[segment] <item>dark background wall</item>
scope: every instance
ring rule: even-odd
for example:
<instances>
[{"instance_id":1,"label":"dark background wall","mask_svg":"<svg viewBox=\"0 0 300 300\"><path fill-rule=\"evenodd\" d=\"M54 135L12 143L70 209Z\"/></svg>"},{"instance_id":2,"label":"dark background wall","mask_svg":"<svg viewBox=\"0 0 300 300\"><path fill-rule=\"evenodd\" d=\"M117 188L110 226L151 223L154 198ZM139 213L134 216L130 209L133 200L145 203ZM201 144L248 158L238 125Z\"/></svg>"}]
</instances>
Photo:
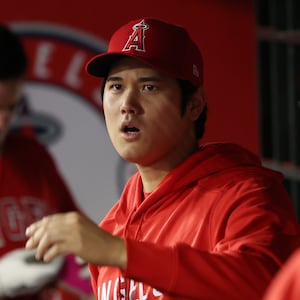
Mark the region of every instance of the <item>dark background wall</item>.
<instances>
[{"instance_id":1,"label":"dark background wall","mask_svg":"<svg viewBox=\"0 0 300 300\"><path fill-rule=\"evenodd\" d=\"M272 1L256 1L257 32L258 68L259 98L259 124L261 156L263 157L265 165L278 170L285 174L285 184L293 200L300 218L300 134L300 35L300 21L299 17L300 9L300 2L296 0L290 0L284 1L276 0Z\"/></svg>"}]
</instances>

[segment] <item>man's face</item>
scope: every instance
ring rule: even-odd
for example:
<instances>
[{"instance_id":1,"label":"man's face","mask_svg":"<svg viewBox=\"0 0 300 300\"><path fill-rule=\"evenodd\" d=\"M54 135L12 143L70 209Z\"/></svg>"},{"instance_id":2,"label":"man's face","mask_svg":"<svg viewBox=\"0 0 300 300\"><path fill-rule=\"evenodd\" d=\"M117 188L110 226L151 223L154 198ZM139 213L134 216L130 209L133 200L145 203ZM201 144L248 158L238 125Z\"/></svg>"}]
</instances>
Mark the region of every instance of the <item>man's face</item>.
<instances>
[{"instance_id":1,"label":"man's face","mask_svg":"<svg viewBox=\"0 0 300 300\"><path fill-rule=\"evenodd\" d=\"M23 79L10 79L8 80L0 80L0 146L2 145L8 131L10 125L15 115L22 93Z\"/></svg>"},{"instance_id":2,"label":"man's face","mask_svg":"<svg viewBox=\"0 0 300 300\"><path fill-rule=\"evenodd\" d=\"M124 58L117 62L110 70L105 84L103 98L103 106L106 123L109 135L114 146L117 151L124 159L142 166L148 166L168 160L171 156L175 161L181 155L182 147L186 140L190 139L194 130L194 122L186 114L182 116L180 107L181 101L181 91L177 80L159 72L137 61L130 58Z\"/></svg>"}]
</instances>

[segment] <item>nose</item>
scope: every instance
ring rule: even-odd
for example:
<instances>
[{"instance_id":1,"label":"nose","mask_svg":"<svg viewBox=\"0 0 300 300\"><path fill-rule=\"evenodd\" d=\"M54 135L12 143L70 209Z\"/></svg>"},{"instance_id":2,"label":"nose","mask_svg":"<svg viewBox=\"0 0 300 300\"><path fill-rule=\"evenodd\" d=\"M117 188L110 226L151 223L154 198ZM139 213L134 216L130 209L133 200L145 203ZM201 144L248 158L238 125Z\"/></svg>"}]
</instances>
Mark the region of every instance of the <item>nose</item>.
<instances>
[{"instance_id":1,"label":"nose","mask_svg":"<svg viewBox=\"0 0 300 300\"><path fill-rule=\"evenodd\" d=\"M138 114L141 108L139 101L138 95L136 93L132 92L127 92L129 93L124 94L120 108L121 113L124 114Z\"/></svg>"}]
</instances>

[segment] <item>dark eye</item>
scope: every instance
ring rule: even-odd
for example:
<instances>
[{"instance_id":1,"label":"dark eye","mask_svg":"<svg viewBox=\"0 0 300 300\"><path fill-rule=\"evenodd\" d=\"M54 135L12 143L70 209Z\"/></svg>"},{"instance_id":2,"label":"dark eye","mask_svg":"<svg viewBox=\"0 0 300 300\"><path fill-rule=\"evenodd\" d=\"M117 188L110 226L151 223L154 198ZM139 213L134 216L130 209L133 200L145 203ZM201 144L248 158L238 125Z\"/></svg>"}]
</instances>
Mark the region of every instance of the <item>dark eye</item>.
<instances>
[{"instance_id":1,"label":"dark eye","mask_svg":"<svg viewBox=\"0 0 300 300\"><path fill-rule=\"evenodd\" d=\"M157 89L157 87L153 85L149 84L145 85L144 86L144 90L149 91L153 91Z\"/></svg>"},{"instance_id":2,"label":"dark eye","mask_svg":"<svg viewBox=\"0 0 300 300\"><path fill-rule=\"evenodd\" d=\"M122 86L121 84L112 84L110 88L110 89L115 90L120 90Z\"/></svg>"}]
</instances>

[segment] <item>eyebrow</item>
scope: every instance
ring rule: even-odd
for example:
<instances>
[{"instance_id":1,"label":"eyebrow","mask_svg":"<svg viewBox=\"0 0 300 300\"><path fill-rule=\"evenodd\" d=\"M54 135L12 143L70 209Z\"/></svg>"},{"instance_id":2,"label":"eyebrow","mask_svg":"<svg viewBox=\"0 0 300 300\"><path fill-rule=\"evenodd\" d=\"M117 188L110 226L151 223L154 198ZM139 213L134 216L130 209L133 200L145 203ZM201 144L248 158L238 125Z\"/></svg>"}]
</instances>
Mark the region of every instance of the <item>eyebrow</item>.
<instances>
[{"instance_id":1,"label":"eyebrow","mask_svg":"<svg viewBox=\"0 0 300 300\"><path fill-rule=\"evenodd\" d=\"M147 82L151 81L154 82L158 82L162 81L162 78L159 76L143 76L138 79L139 82ZM108 77L106 81L109 82L115 82L120 81L124 78L116 76L110 76L112 77Z\"/></svg>"},{"instance_id":2,"label":"eyebrow","mask_svg":"<svg viewBox=\"0 0 300 300\"><path fill-rule=\"evenodd\" d=\"M123 79L121 77L111 76L112 77L108 77L106 80L106 82L113 81L119 81Z\"/></svg>"}]
</instances>

